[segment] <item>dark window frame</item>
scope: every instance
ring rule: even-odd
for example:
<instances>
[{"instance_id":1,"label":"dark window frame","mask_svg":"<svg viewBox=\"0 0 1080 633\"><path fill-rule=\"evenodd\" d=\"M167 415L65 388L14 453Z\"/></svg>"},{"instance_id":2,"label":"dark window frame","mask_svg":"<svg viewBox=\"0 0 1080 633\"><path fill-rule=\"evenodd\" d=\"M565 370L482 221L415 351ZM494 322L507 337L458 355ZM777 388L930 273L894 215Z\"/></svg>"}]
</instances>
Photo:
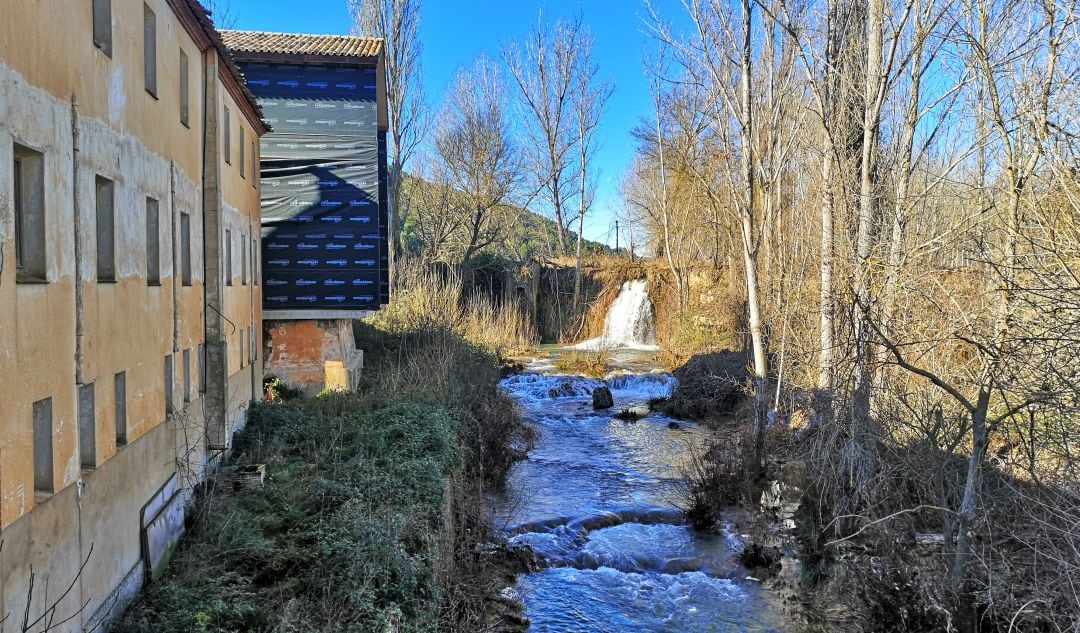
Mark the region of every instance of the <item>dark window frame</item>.
<instances>
[{"instance_id":1,"label":"dark window frame","mask_svg":"<svg viewBox=\"0 0 1080 633\"><path fill-rule=\"evenodd\" d=\"M231 120L229 108L226 105L223 110L223 151L225 163L230 165L232 164L231 149Z\"/></svg>"},{"instance_id":2,"label":"dark window frame","mask_svg":"<svg viewBox=\"0 0 1080 633\"><path fill-rule=\"evenodd\" d=\"M129 433L127 411L126 382L126 371L121 371L114 374L114 420L116 447L126 446L130 440Z\"/></svg>"},{"instance_id":3,"label":"dark window frame","mask_svg":"<svg viewBox=\"0 0 1080 633\"><path fill-rule=\"evenodd\" d=\"M158 98L157 81L157 30L156 15L149 5L144 2L143 39L144 85L146 92L156 99Z\"/></svg>"},{"instance_id":4,"label":"dark window frame","mask_svg":"<svg viewBox=\"0 0 1080 633\"><path fill-rule=\"evenodd\" d=\"M192 259L191 254L192 250L191 239L190 214L181 211L180 216L180 233L179 248L181 249L180 256L180 274L182 286L189 287L192 285Z\"/></svg>"},{"instance_id":5,"label":"dark window frame","mask_svg":"<svg viewBox=\"0 0 1080 633\"><path fill-rule=\"evenodd\" d=\"M117 279L116 270L116 258L115 181L99 175L95 179L95 234L97 283L115 283ZM103 204L107 195L107 205ZM108 249L104 248L107 243Z\"/></svg>"},{"instance_id":6,"label":"dark window frame","mask_svg":"<svg viewBox=\"0 0 1080 633\"><path fill-rule=\"evenodd\" d=\"M47 224L45 198L45 154L14 142L13 149L12 175L13 179L14 243L16 266L16 282L21 283L47 283L48 267Z\"/></svg>"},{"instance_id":7,"label":"dark window frame","mask_svg":"<svg viewBox=\"0 0 1080 633\"><path fill-rule=\"evenodd\" d=\"M163 391L165 402L165 414L168 416L176 411L173 400L175 383L173 354L169 354L164 357L163 370Z\"/></svg>"},{"instance_id":8,"label":"dark window frame","mask_svg":"<svg viewBox=\"0 0 1080 633\"><path fill-rule=\"evenodd\" d=\"M160 245L160 203L157 199L148 196L145 203L146 219L146 253L147 257L146 278L148 286L161 286Z\"/></svg>"},{"instance_id":9,"label":"dark window frame","mask_svg":"<svg viewBox=\"0 0 1080 633\"><path fill-rule=\"evenodd\" d=\"M23 197L23 168L22 159L17 152L13 155L13 172L14 232L14 244L17 275L25 272L25 250L22 245L23 239L23 218L25 201Z\"/></svg>"},{"instance_id":10,"label":"dark window frame","mask_svg":"<svg viewBox=\"0 0 1080 633\"><path fill-rule=\"evenodd\" d=\"M225 286L233 286L233 273L232 240L232 233L231 229L225 229L225 259L224 263L225 277Z\"/></svg>"},{"instance_id":11,"label":"dark window frame","mask_svg":"<svg viewBox=\"0 0 1080 633\"><path fill-rule=\"evenodd\" d=\"M34 402L32 406L34 492L39 493L52 494L56 492L55 483L54 427L52 397L48 397Z\"/></svg>"},{"instance_id":12,"label":"dark window frame","mask_svg":"<svg viewBox=\"0 0 1080 633\"><path fill-rule=\"evenodd\" d=\"M245 152L242 150L245 143L245 129L243 125L239 125L239 130L238 155L239 171L241 179L246 179L245 168Z\"/></svg>"},{"instance_id":13,"label":"dark window frame","mask_svg":"<svg viewBox=\"0 0 1080 633\"><path fill-rule=\"evenodd\" d=\"M96 48L102 51L108 58L112 59L112 21L111 0L92 0L92 8L93 42Z\"/></svg>"},{"instance_id":14,"label":"dark window frame","mask_svg":"<svg viewBox=\"0 0 1080 633\"><path fill-rule=\"evenodd\" d=\"M182 398L184 403L187 404L192 401L191 376L191 369L190 365L191 349L189 348L182 351L183 375L183 391Z\"/></svg>"},{"instance_id":15,"label":"dark window frame","mask_svg":"<svg viewBox=\"0 0 1080 633\"><path fill-rule=\"evenodd\" d=\"M91 382L86 384L78 386L77 395L78 412L77 410L79 444L80 466L84 469L92 469L98 466L96 446L96 404L95 383Z\"/></svg>"},{"instance_id":16,"label":"dark window frame","mask_svg":"<svg viewBox=\"0 0 1080 633\"><path fill-rule=\"evenodd\" d=\"M179 87L180 95L179 97L180 121L183 126L190 128L190 72L189 59L185 51L181 49L179 52L179 79L180 83Z\"/></svg>"}]
</instances>

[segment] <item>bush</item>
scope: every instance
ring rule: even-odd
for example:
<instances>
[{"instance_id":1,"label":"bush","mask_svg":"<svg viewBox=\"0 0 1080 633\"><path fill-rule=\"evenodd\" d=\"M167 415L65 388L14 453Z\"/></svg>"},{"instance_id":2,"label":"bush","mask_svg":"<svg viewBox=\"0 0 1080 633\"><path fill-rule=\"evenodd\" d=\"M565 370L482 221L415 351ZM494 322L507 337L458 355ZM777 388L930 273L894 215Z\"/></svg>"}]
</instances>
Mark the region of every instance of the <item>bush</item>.
<instances>
[{"instance_id":1,"label":"bush","mask_svg":"<svg viewBox=\"0 0 1080 633\"><path fill-rule=\"evenodd\" d=\"M165 577L149 589L115 630L125 632L293 630L298 631L382 631L386 619L400 613L408 631L434 630L440 601L430 572L437 554L434 537L442 528L444 480L459 466L458 425L448 410L442 406L395 402L374 409L354 396L336 395L282 405L254 405L247 427L236 439L237 462L267 464L267 479L264 489L227 496L210 485L199 498L195 528L183 542Z\"/></svg>"}]
</instances>

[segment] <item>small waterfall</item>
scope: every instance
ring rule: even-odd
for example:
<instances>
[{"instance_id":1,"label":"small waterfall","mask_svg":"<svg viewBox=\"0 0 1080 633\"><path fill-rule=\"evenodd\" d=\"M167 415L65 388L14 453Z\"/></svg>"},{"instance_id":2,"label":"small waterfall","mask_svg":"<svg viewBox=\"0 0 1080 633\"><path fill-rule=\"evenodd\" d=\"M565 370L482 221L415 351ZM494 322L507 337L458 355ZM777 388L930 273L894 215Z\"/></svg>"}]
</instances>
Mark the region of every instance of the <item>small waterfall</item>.
<instances>
[{"instance_id":1,"label":"small waterfall","mask_svg":"<svg viewBox=\"0 0 1080 633\"><path fill-rule=\"evenodd\" d=\"M623 284L618 295L606 315L603 333L601 337L585 341L574 346L573 349L593 350L617 348L628 349L656 350L653 308L647 292L647 280L630 280Z\"/></svg>"}]
</instances>

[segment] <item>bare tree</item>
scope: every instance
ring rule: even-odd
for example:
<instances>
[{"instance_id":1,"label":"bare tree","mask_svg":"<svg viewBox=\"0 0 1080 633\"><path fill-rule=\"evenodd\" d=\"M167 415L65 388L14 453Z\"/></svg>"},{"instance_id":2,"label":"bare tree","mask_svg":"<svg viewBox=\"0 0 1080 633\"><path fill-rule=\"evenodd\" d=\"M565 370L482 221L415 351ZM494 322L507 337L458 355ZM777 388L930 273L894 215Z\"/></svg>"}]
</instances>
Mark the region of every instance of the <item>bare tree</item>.
<instances>
[{"instance_id":1,"label":"bare tree","mask_svg":"<svg viewBox=\"0 0 1080 633\"><path fill-rule=\"evenodd\" d=\"M577 236L575 252L575 276L573 302L575 312L581 309L582 291L581 263L582 259L584 220L594 200L595 185L590 178L591 173L595 173L593 162L598 144L596 137L605 106L613 91L611 83L599 77L599 68L592 56L592 36L586 33L580 41L581 47L577 52L578 57L570 97L570 108L576 134L578 182L578 199Z\"/></svg>"},{"instance_id":2,"label":"bare tree","mask_svg":"<svg viewBox=\"0 0 1080 633\"><path fill-rule=\"evenodd\" d=\"M203 5L213 18L215 27L219 29L227 29L234 28L236 23L237 17L231 4L231 0L202 0Z\"/></svg>"},{"instance_id":3,"label":"bare tree","mask_svg":"<svg viewBox=\"0 0 1080 633\"><path fill-rule=\"evenodd\" d=\"M560 19L552 25L541 20L522 43L511 43L503 48L502 57L516 86L525 122L525 167L529 175L533 192L548 205L557 225L559 255L566 255L569 251L567 240L568 206L575 194L575 171L578 161L574 154L575 140L577 136L572 109L572 98L577 76L584 68L581 57L592 48L580 15L572 19Z\"/></svg>"},{"instance_id":4,"label":"bare tree","mask_svg":"<svg viewBox=\"0 0 1080 633\"><path fill-rule=\"evenodd\" d=\"M403 222L400 200L405 168L426 134L429 122L423 91L421 58L422 44L420 37L421 0L349 0L349 7L354 20L354 27L359 34L383 38L384 46L390 163L388 174L388 183L390 260L391 276L402 253L401 235Z\"/></svg>"},{"instance_id":5,"label":"bare tree","mask_svg":"<svg viewBox=\"0 0 1080 633\"><path fill-rule=\"evenodd\" d=\"M509 203L520 178L520 168L516 145L510 134L510 123L505 109L504 86L498 67L491 59L480 57L470 69L458 71L447 93L435 133L434 147L439 169L444 172L447 180L464 200L465 232L458 264L465 267L480 250L496 241L502 231L496 216L498 208Z\"/></svg>"}]
</instances>

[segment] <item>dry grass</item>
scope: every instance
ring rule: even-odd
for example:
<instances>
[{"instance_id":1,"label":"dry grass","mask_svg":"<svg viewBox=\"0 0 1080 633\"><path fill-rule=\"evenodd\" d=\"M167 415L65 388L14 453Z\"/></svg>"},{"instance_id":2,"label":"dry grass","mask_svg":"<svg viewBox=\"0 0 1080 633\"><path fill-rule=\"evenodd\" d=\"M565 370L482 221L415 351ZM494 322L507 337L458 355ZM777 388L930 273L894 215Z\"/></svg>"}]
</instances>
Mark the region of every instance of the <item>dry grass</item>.
<instances>
[{"instance_id":1,"label":"dry grass","mask_svg":"<svg viewBox=\"0 0 1080 633\"><path fill-rule=\"evenodd\" d=\"M391 333L399 333L443 328L457 334L470 343L501 357L532 351L538 340L536 332L528 318L517 306L499 303L476 292L466 293L461 276L455 271L440 272L415 264L406 264L399 270L394 293L390 302L370 319L370 323L379 329Z\"/></svg>"},{"instance_id":2,"label":"dry grass","mask_svg":"<svg viewBox=\"0 0 1080 633\"><path fill-rule=\"evenodd\" d=\"M585 375L596 378L602 378L610 369L611 354L608 350L586 351L575 350L564 352L555 361L555 366L559 371L570 374Z\"/></svg>"}]
</instances>

